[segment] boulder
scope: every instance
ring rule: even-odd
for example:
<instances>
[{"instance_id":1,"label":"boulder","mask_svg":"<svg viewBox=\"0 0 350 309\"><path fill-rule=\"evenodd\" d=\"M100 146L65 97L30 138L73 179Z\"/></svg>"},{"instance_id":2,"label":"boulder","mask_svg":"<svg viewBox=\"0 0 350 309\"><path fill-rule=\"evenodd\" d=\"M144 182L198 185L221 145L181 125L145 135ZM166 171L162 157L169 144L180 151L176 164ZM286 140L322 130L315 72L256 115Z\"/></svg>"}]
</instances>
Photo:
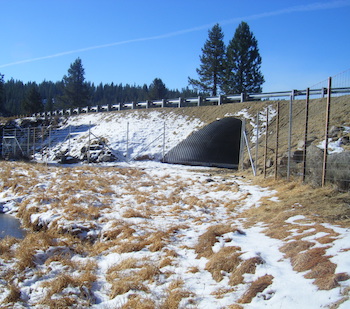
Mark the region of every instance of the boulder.
<instances>
[{"instance_id":1,"label":"boulder","mask_svg":"<svg viewBox=\"0 0 350 309\"><path fill-rule=\"evenodd\" d=\"M350 152L345 150L344 152L336 153L329 155L327 161L327 167L326 180L337 185L338 188L345 191L348 191L350 187Z\"/></svg>"}]
</instances>

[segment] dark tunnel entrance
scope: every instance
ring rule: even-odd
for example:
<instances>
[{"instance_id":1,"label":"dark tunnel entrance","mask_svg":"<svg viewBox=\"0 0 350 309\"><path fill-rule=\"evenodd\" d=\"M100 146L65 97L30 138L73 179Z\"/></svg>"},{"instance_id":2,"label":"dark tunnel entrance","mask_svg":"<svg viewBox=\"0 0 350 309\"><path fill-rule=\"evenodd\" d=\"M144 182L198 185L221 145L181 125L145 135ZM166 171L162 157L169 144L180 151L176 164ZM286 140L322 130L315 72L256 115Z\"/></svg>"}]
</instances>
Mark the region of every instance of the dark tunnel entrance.
<instances>
[{"instance_id":1,"label":"dark tunnel entrance","mask_svg":"<svg viewBox=\"0 0 350 309\"><path fill-rule=\"evenodd\" d=\"M240 148L241 140L241 133L242 121L236 118L231 117L227 117L216 121L193 133L186 139L170 150L165 156L163 162L175 164L196 165L210 166L232 168L237 168L239 163Z\"/></svg>"}]
</instances>

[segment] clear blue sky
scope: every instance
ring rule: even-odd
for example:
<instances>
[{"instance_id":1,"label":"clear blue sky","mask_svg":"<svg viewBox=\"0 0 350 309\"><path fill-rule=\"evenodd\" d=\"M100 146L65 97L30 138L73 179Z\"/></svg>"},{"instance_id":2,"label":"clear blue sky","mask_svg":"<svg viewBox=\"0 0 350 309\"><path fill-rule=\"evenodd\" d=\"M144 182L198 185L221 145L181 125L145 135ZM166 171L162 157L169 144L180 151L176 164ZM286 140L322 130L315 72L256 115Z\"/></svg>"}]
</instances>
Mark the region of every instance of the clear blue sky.
<instances>
[{"instance_id":1,"label":"clear blue sky","mask_svg":"<svg viewBox=\"0 0 350 309\"><path fill-rule=\"evenodd\" d=\"M169 89L180 89L188 85L188 77L197 78L196 69L200 64L201 49L208 37L208 31L215 23L219 23L225 36L225 44L232 38L237 27L241 21L247 22L256 38L262 59L262 72L266 80L262 91L281 91L293 89L305 89L334 75L350 68L350 0L272 0L131 0L0 0L1 13L0 50L0 73L5 74L5 80L12 78L26 82L33 81L40 83L44 80L59 81L67 72L71 63L80 56L84 68L86 80L96 83L150 84L154 78L161 78Z\"/></svg>"}]
</instances>

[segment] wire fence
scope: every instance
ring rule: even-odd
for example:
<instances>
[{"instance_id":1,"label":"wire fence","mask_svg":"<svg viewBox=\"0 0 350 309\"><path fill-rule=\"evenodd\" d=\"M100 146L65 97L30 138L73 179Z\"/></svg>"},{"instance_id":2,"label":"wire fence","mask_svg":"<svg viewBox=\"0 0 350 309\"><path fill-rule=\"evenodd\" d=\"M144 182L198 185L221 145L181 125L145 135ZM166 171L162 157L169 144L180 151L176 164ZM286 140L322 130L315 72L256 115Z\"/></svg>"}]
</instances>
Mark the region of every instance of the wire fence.
<instances>
[{"instance_id":1,"label":"wire fence","mask_svg":"<svg viewBox=\"0 0 350 309\"><path fill-rule=\"evenodd\" d=\"M1 155L3 159L26 159L38 161L57 161L63 163L85 162L90 163L97 162L132 161L144 159L154 159L155 155L157 160L163 159L167 149L166 132L166 125L165 122L161 128L154 128L157 134L151 134L150 138L140 140L134 139L133 134L137 128L130 128L128 123L118 134L118 141L112 145L105 136L99 136L93 132L93 125L89 124L75 126L71 125L59 128L52 126L46 126L22 128L18 127L14 128L7 128L3 129L2 143ZM142 132L146 135L148 132Z\"/></svg>"},{"instance_id":2,"label":"wire fence","mask_svg":"<svg viewBox=\"0 0 350 309\"><path fill-rule=\"evenodd\" d=\"M321 82L307 89L304 100L295 100L292 96L287 100L279 100L265 107L259 111L253 124L249 128L250 142L248 141L254 169L266 176L273 175L277 178L281 177L289 179L299 178L306 182L323 186L328 183L336 184L341 190L349 190L350 184L350 97L333 90L347 87L350 83L350 70L348 70ZM246 154L242 161L242 167L245 168L251 165ZM315 89L324 89L316 96L310 97L310 93L315 93Z\"/></svg>"}]
</instances>

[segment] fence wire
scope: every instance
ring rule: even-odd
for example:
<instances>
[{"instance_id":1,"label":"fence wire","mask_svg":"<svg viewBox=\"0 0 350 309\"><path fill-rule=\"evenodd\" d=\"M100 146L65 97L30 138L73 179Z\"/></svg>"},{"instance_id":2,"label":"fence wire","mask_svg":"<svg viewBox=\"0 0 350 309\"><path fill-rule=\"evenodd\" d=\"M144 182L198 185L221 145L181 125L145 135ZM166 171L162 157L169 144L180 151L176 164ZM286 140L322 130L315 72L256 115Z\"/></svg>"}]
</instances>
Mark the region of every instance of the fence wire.
<instances>
[{"instance_id":1,"label":"fence wire","mask_svg":"<svg viewBox=\"0 0 350 309\"><path fill-rule=\"evenodd\" d=\"M112 146L105 137L94 134L92 124L87 125L69 126L59 128L42 126L38 127L20 128L7 128L3 129L2 144L1 155L3 159L26 159L38 161L59 161L62 163L71 163L83 161L88 163L97 162L101 162L139 160L147 158L152 159L152 156L157 156L157 159L163 159L166 149L166 127L165 122L162 128L154 129L158 134L153 140L147 139L135 140L131 133L135 133L135 128L129 133L129 124L119 134L119 142L115 142Z\"/></svg>"},{"instance_id":2,"label":"fence wire","mask_svg":"<svg viewBox=\"0 0 350 309\"><path fill-rule=\"evenodd\" d=\"M337 91L350 85L350 69L333 77L318 83L307 89L304 100L294 100L292 95L289 100L279 100L275 102L270 102L261 109L256 117L255 125L250 132L250 146L256 169L266 176L273 173L276 178L281 177L289 179L299 178L315 185L323 185L330 183L337 185L341 190L349 190L350 184L350 96ZM246 157L243 162L248 162Z\"/></svg>"}]
</instances>

